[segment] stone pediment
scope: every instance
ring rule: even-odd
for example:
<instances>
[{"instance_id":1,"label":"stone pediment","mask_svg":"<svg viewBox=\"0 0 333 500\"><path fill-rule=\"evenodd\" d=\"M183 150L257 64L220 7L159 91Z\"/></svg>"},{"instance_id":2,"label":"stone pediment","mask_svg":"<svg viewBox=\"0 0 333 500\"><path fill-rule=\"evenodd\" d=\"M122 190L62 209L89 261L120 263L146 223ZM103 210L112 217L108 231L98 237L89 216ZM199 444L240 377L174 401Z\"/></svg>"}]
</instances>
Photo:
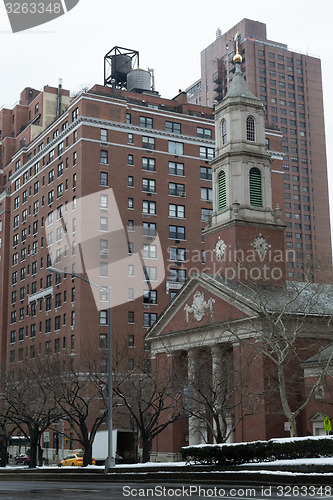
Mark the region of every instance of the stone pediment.
<instances>
[{"instance_id":1,"label":"stone pediment","mask_svg":"<svg viewBox=\"0 0 333 500\"><path fill-rule=\"evenodd\" d=\"M151 340L162 335L173 334L183 334L190 331L216 326L221 323L226 323L243 319L248 317L252 317L257 314L245 301L231 293L229 289L220 282L206 275L199 275L191 278L186 284L175 298L167 307L160 316L155 324L151 327L146 336L147 340Z\"/></svg>"}]
</instances>

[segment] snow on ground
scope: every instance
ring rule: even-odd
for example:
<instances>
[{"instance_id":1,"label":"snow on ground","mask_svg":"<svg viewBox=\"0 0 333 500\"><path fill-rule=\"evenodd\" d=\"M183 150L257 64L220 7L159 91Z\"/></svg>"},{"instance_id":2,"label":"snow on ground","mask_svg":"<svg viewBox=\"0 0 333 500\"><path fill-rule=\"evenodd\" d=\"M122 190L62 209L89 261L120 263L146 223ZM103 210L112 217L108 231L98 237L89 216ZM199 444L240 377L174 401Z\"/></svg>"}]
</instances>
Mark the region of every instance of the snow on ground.
<instances>
[{"instance_id":1,"label":"snow on ground","mask_svg":"<svg viewBox=\"0 0 333 500\"><path fill-rule=\"evenodd\" d=\"M244 468L255 465L257 467L263 466L263 472L265 472L266 467L271 465L276 466L303 465L329 465L333 466L333 457L324 457L320 458L305 458L290 460L279 460L267 462L259 462L242 464ZM118 464L114 467L118 470L125 469L140 470L140 468L144 468L159 469L167 467L184 467L189 464L185 462L147 462L149 463L126 464ZM5 469L15 469L17 470L28 469L28 466L12 466L8 465ZM51 465L47 466L38 467L38 469L60 469L57 465ZM86 468L97 470L104 470L104 466L97 466L91 465ZM72 467L62 467L61 469L73 469ZM246 472L244 469L240 472ZM252 473L253 471L247 471ZM286 472L280 472L284 474Z\"/></svg>"}]
</instances>

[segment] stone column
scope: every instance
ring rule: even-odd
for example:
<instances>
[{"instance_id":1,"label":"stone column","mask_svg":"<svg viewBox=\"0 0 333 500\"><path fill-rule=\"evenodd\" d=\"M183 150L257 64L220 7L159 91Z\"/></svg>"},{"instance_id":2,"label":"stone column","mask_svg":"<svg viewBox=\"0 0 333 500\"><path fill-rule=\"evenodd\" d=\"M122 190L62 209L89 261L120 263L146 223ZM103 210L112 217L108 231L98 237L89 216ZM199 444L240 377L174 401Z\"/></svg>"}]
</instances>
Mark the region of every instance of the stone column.
<instances>
[{"instance_id":1,"label":"stone column","mask_svg":"<svg viewBox=\"0 0 333 500\"><path fill-rule=\"evenodd\" d=\"M197 366L198 368L198 357L199 353L198 349L193 348L188 350L188 392L189 390L188 398L189 410L195 412L196 407L197 403L193 400L191 396L194 392L198 375ZM200 419L195 416L189 416L189 446L194 445L201 444L203 441L202 436L200 431L201 423Z\"/></svg>"},{"instance_id":2,"label":"stone column","mask_svg":"<svg viewBox=\"0 0 333 500\"><path fill-rule=\"evenodd\" d=\"M228 390L228 386L230 382L228 377L231 375L228 371L228 360L224 358L224 349L222 344L215 344L211 347L212 367L212 388L216 395L215 406L219 414L219 425L222 432L225 435L231 427L231 415L227 414L228 410L228 401L225 400L225 390ZM227 425L226 430L224 427L225 425L222 418L222 413L224 414ZM217 424L214 420L214 431L216 434L217 428Z\"/></svg>"}]
</instances>

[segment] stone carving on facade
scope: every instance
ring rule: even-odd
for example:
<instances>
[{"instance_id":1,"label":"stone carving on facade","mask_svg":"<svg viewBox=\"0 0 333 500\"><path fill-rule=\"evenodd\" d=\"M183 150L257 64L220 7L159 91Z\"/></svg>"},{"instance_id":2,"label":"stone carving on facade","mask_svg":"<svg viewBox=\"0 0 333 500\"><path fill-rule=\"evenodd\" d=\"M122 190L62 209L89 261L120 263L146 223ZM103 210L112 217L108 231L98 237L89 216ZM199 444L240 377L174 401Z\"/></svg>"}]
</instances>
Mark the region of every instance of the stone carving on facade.
<instances>
[{"instance_id":1,"label":"stone carving on facade","mask_svg":"<svg viewBox=\"0 0 333 500\"><path fill-rule=\"evenodd\" d=\"M208 301L205 301L204 294L197 290L193 298L193 302L191 306L186 304L184 308L186 315L186 321L189 322L189 314L194 314L194 318L199 322L204 317L207 310L210 310L211 317L213 317L213 304L215 303L215 299L209 297Z\"/></svg>"}]
</instances>

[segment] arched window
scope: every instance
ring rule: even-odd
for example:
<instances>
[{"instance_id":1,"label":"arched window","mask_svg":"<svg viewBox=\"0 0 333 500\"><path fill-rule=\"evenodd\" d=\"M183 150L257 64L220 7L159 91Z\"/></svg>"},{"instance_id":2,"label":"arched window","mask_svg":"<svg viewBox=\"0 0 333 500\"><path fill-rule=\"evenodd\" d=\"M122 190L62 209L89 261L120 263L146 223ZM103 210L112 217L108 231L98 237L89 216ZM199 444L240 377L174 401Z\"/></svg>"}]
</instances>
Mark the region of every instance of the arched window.
<instances>
[{"instance_id":1,"label":"arched window","mask_svg":"<svg viewBox=\"0 0 333 500\"><path fill-rule=\"evenodd\" d=\"M223 145L226 144L227 140L227 130L226 121L224 118L221 122L221 129L222 143Z\"/></svg>"},{"instance_id":2,"label":"arched window","mask_svg":"<svg viewBox=\"0 0 333 500\"><path fill-rule=\"evenodd\" d=\"M248 116L246 122L247 140L250 141L254 142L255 140L255 122L253 117L252 116Z\"/></svg>"},{"instance_id":3,"label":"arched window","mask_svg":"<svg viewBox=\"0 0 333 500\"><path fill-rule=\"evenodd\" d=\"M226 208L226 176L224 171L221 171L218 176L218 210L222 210L222 209Z\"/></svg>"},{"instance_id":4,"label":"arched window","mask_svg":"<svg viewBox=\"0 0 333 500\"><path fill-rule=\"evenodd\" d=\"M250 191L250 205L253 206L261 207L263 206L262 201L262 184L261 173L259 169L257 168L252 168L250 171L249 177Z\"/></svg>"}]
</instances>

